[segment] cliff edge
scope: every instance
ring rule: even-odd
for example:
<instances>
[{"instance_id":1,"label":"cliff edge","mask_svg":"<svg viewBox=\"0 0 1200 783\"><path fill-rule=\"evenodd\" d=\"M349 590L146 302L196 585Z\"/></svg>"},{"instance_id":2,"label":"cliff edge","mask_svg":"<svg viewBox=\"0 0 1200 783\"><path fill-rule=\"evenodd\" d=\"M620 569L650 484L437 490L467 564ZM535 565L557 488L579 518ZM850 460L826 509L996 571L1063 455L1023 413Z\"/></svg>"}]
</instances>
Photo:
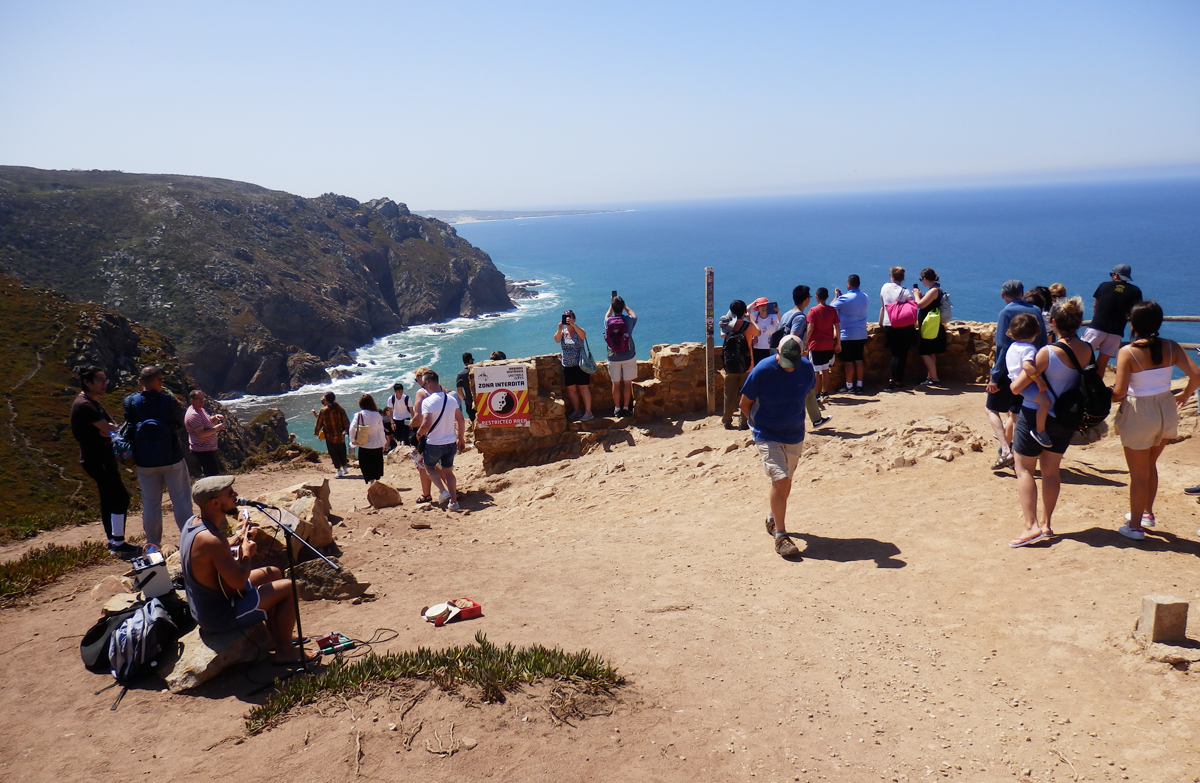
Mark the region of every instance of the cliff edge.
<instances>
[{"instance_id":1,"label":"cliff edge","mask_svg":"<svg viewBox=\"0 0 1200 783\"><path fill-rule=\"evenodd\" d=\"M0 165L0 268L31 284L53 289L79 301L94 301L170 337L178 348L183 370L210 394L233 390L269 395L327 379L324 369L331 358L404 326L513 308L503 277L486 254L459 237L450 225L411 214L405 205L383 198L362 203L333 193L310 199L241 182L192 176L144 175L102 171L52 171Z\"/></svg>"}]
</instances>

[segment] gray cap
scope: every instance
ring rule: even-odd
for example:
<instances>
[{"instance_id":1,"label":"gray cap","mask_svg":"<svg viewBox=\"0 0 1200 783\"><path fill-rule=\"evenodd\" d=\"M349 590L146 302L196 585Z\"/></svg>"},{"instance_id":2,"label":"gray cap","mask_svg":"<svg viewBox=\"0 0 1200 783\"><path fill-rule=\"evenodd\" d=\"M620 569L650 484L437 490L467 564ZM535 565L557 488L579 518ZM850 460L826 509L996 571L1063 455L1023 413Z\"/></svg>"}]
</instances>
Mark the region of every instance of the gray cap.
<instances>
[{"instance_id":1,"label":"gray cap","mask_svg":"<svg viewBox=\"0 0 1200 783\"><path fill-rule=\"evenodd\" d=\"M1131 267L1126 264L1119 264L1114 267L1111 273L1118 276L1118 278L1124 282L1131 282Z\"/></svg>"},{"instance_id":2,"label":"gray cap","mask_svg":"<svg viewBox=\"0 0 1200 783\"><path fill-rule=\"evenodd\" d=\"M1001 290L1002 295L1011 298L1018 298L1024 295L1024 288L1023 283L1019 280L1011 279L1003 283Z\"/></svg>"},{"instance_id":3,"label":"gray cap","mask_svg":"<svg viewBox=\"0 0 1200 783\"><path fill-rule=\"evenodd\" d=\"M787 369L794 369L802 357L802 346L800 340L793 335L787 334L781 340L778 347L778 359L781 366Z\"/></svg>"},{"instance_id":4,"label":"gray cap","mask_svg":"<svg viewBox=\"0 0 1200 783\"><path fill-rule=\"evenodd\" d=\"M196 481L192 487L192 498L197 506L202 506L214 498L219 496L231 487L235 480L234 476L223 475L206 477Z\"/></svg>"}]
</instances>

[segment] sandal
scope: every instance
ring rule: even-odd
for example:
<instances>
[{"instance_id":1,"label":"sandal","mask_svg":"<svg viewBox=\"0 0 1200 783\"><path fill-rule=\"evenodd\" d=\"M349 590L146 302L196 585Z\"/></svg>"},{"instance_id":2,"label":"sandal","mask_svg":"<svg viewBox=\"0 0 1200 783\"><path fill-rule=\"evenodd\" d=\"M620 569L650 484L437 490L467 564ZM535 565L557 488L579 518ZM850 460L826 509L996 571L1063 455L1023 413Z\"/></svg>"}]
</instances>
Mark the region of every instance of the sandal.
<instances>
[{"instance_id":1,"label":"sandal","mask_svg":"<svg viewBox=\"0 0 1200 783\"><path fill-rule=\"evenodd\" d=\"M1018 538L1010 541L1008 545L1012 548L1020 548L1044 539L1048 536L1039 529L1036 534L1027 538Z\"/></svg>"},{"instance_id":2,"label":"sandal","mask_svg":"<svg viewBox=\"0 0 1200 783\"><path fill-rule=\"evenodd\" d=\"M432 503L432 497L429 495L424 495L417 498L414 502L417 504L428 503Z\"/></svg>"},{"instance_id":3,"label":"sandal","mask_svg":"<svg viewBox=\"0 0 1200 783\"><path fill-rule=\"evenodd\" d=\"M1015 460L1014 454L1011 451L1006 455L1002 453L1000 455L990 468L994 471L1005 469L1005 468L1014 466Z\"/></svg>"}]
</instances>

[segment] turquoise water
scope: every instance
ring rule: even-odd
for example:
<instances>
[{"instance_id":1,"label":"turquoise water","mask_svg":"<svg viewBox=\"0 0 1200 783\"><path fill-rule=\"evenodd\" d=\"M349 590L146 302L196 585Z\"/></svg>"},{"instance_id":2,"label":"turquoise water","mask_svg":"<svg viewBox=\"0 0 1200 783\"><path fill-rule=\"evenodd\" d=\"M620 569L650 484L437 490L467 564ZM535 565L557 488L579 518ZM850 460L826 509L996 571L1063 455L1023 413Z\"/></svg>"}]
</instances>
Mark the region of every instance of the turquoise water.
<instances>
[{"instance_id":1,"label":"turquoise water","mask_svg":"<svg viewBox=\"0 0 1200 783\"><path fill-rule=\"evenodd\" d=\"M397 377L412 387L412 369L430 363L447 381L461 368L460 353L471 350L478 360L499 349L512 358L557 351L552 337L563 308L575 309L596 353L603 353L602 318L611 290L617 289L640 318L634 334L639 358L647 358L652 344L704 340L704 266L714 266L717 316L737 297L748 302L763 295L790 308L790 289L797 284L844 288L847 273L859 274L876 314L878 292L893 264L907 268L909 285L922 267L934 267L953 300L955 319L993 320L1001 306L999 285L1013 276L1029 287L1059 282L1084 299L1090 315L1092 293L1116 263L1128 263L1145 296L1159 301L1169 315L1200 315L1195 276L1200 269L1200 179L897 193L857 194L626 206L633 211L458 225L459 234L487 252L510 279L535 279L540 296L497 318L460 319L444 324L444 335L424 326L378 340L357 353L363 375L274 397L247 397L230 404L241 416L269 406L282 407L298 440L312 444L310 410L330 387L353 409L358 394L368 390L381 403ZM1167 324L1165 336L1200 343L1200 324Z\"/></svg>"}]
</instances>

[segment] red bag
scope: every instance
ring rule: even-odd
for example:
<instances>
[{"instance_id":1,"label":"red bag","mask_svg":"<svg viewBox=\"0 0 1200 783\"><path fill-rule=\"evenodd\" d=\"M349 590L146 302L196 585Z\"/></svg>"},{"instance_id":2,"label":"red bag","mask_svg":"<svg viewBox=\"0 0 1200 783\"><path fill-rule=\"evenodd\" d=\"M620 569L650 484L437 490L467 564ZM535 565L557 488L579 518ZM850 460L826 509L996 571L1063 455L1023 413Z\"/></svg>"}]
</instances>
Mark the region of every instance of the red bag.
<instances>
[{"instance_id":1,"label":"red bag","mask_svg":"<svg viewBox=\"0 0 1200 783\"><path fill-rule=\"evenodd\" d=\"M886 310L891 326L898 328L913 326L917 321L918 311L919 309L915 301L910 300L905 300L886 304Z\"/></svg>"}]
</instances>

